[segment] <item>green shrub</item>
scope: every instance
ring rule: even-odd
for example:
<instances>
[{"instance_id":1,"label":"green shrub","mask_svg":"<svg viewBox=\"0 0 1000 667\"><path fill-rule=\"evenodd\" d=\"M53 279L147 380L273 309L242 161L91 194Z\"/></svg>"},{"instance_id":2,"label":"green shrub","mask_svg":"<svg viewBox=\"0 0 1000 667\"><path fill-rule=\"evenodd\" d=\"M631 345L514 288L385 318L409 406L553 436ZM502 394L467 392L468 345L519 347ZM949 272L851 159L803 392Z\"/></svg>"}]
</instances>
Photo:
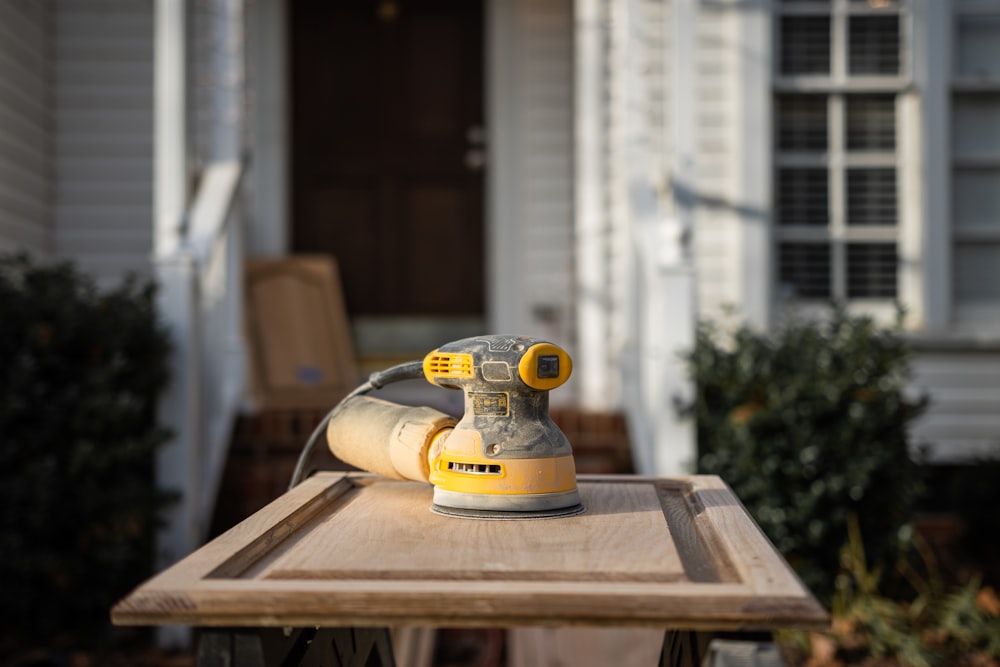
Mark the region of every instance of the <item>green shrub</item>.
<instances>
[{"instance_id":1,"label":"green shrub","mask_svg":"<svg viewBox=\"0 0 1000 667\"><path fill-rule=\"evenodd\" d=\"M697 389L696 401L685 410L696 418L700 472L720 475L737 493L761 527L813 591L823 600L829 600L838 568L838 554L846 541L846 517L857 514L868 554L876 560L893 556L897 532L907 521L921 488L919 468L909 458L907 426L924 408L924 401L910 401L903 395L908 373L908 348L895 331L878 327L870 318L852 317L837 307L826 322L790 322L767 336L742 326L726 338L710 325L700 325L695 346L686 358Z\"/></svg>"},{"instance_id":2,"label":"green shrub","mask_svg":"<svg viewBox=\"0 0 1000 667\"><path fill-rule=\"evenodd\" d=\"M997 665L1000 658L1000 599L993 588L983 585L980 575L973 575L953 584L946 583L932 550L916 533L901 541L895 572L910 581L912 593L904 599L884 594L886 575L894 573L889 569L873 568L868 565L856 517L851 516L848 522L849 539L841 553L841 568L831 606L833 619L830 630L824 633L780 632L778 639L793 657L789 664L884 665L905 665L909 667L941 667L959 665Z\"/></svg>"},{"instance_id":3,"label":"green shrub","mask_svg":"<svg viewBox=\"0 0 1000 667\"><path fill-rule=\"evenodd\" d=\"M168 342L155 317L153 286L129 279L119 288L100 294L91 280L67 263L43 267L22 256L0 258L0 579L3 639L23 642L46 638L98 638L107 627L109 606L150 572L154 529L166 496L153 485L154 450L165 440L166 433L155 425L155 400L167 381Z\"/></svg>"}]
</instances>

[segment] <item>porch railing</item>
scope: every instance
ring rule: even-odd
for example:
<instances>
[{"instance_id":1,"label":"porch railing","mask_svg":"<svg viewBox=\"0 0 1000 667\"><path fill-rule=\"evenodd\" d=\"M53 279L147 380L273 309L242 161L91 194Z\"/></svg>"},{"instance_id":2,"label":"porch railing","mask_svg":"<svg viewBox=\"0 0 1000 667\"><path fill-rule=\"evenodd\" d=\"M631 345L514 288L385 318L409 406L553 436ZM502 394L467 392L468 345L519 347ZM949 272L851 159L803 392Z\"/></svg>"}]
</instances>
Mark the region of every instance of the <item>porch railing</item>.
<instances>
[{"instance_id":1,"label":"porch railing","mask_svg":"<svg viewBox=\"0 0 1000 667\"><path fill-rule=\"evenodd\" d=\"M213 162L204 170L178 244L170 252L154 258L160 289L160 312L173 336L173 382L161 404L161 420L174 428L173 438L158 456L158 482L161 488L182 493L168 518L168 524L160 538L160 563L172 563L205 540L235 418L243 398L246 376L241 307L243 303L242 182L244 166L240 160Z\"/></svg>"}]
</instances>

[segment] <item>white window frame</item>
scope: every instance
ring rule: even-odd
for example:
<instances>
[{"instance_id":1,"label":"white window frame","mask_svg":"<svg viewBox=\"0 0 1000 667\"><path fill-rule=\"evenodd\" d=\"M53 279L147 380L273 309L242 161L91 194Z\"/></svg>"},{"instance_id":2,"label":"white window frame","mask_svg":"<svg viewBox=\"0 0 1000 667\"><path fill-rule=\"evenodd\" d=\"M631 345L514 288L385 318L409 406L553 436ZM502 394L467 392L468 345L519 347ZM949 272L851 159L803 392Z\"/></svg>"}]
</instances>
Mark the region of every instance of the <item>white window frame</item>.
<instances>
[{"instance_id":1,"label":"white window frame","mask_svg":"<svg viewBox=\"0 0 1000 667\"><path fill-rule=\"evenodd\" d=\"M1000 96L1000 76L986 80L961 76L956 70L959 23L962 16L983 16L1000 17L1000 2L993 0L993 2L955 2L951 16L952 62L948 72L951 80L949 102L953 114L958 96L995 95ZM952 305L953 329L959 332L975 333L981 328L986 328L995 336L1000 336L1000 302L962 304L956 299L953 285L952 295L955 300ZM1000 225L985 227L959 227L953 200L949 196L950 247L955 261L959 244L987 244L1000 247ZM958 169L1000 169L1000 149L988 157L959 155L957 146L952 146L949 154L951 165L949 181L954 191ZM947 133L951 135L954 118L948 123ZM1000 124L1000 114L996 120Z\"/></svg>"},{"instance_id":2,"label":"white window frame","mask_svg":"<svg viewBox=\"0 0 1000 667\"><path fill-rule=\"evenodd\" d=\"M954 215L953 188L956 167L963 166L963 158L955 156L952 140L952 115L956 93L1000 92L1000 78L988 81L964 79L956 75L955 58L959 15L965 14L1000 14L1000 0L915 0L914 25L917 84L921 97L918 126L922 158L920 199L924 212L919 238L912 241L913 246L922 250L922 271L913 278L913 296L922 306L917 336L930 344L974 339L979 344L1000 345L1000 304L990 304L984 307L964 307L956 301L954 293L954 265L956 244L962 241L1000 243L1000 229L958 229ZM983 166L983 160L976 160L976 166ZM1000 167L1000 155L995 163Z\"/></svg>"},{"instance_id":3,"label":"white window frame","mask_svg":"<svg viewBox=\"0 0 1000 667\"><path fill-rule=\"evenodd\" d=\"M832 290L829 299L787 299L776 289L776 314L780 317L793 309L799 315L821 316L827 312L831 298L843 302L853 312L869 314L884 322L890 322L896 317L896 302L906 303L914 290L911 285L914 247L906 239L919 231L920 205L913 199L919 188L912 151L915 144L910 116L914 96L912 83L914 79L913 28L910 1L898 0L885 8L873 7L857 0L831 0L827 2L800 2L784 4L779 0L775 4L773 32L775 47L780 39L782 16L829 16L831 20L831 59L829 75L788 75L781 72L780 49L775 48L772 94L822 94L827 96L828 151L822 156L783 153L773 144L773 173L783 166L818 167L827 169L830 224L824 227L780 225L776 220L773 226L774 259L773 282L779 286L779 248L782 241L828 242L831 249ZM861 15L895 15L900 17L900 67L897 75L848 75L848 25L850 17ZM844 142L846 94L887 93L896 95L896 145L893 151L861 153L847 151ZM897 221L892 226L848 225L846 217L846 175L849 167L894 167L897 181ZM846 298L847 243L864 241L895 242L897 250L897 298Z\"/></svg>"}]
</instances>

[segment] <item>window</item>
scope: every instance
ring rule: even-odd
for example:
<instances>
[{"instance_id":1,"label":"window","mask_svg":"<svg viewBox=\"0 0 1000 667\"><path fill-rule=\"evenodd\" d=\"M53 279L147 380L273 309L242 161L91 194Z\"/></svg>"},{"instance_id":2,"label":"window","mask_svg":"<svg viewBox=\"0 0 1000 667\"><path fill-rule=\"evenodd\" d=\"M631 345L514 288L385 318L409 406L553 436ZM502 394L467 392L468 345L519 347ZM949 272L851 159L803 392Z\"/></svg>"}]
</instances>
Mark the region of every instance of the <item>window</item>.
<instances>
[{"instance_id":1,"label":"window","mask_svg":"<svg viewBox=\"0 0 1000 667\"><path fill-rule=\"evenodd\" d=\"M995 2L989 11L967 11L961 3L954 17L951 117L952 176L951 198L952 266L952 305L957 324L974 326L987 321L996 324L1000 300L1000 5Z\"/></svg>"},{"instance_id":2,"label":"window","mask_svg":"<svg viewBox=\"0 0 1000 667\"><path fill-rule=\"evenodd\" d=\"M782 71L787 74L825 74L830 72L830 20L828 16L789 16L781 22L781 55Z\"/></svg>"},{"instance_id":3,"label":"window","mask_svg":"<svg viewBox=\"0 0 1000 667\"><path fill-rule=\"evenodd\" d=\"M793 301L863 300L889 302L897 298L900 160L897 151L897 98L907 83L902 9L899 2L844 0L822 2L784 0L777 3L774 123L774 215L779 295Z\"/></svg>"}]
</instances>

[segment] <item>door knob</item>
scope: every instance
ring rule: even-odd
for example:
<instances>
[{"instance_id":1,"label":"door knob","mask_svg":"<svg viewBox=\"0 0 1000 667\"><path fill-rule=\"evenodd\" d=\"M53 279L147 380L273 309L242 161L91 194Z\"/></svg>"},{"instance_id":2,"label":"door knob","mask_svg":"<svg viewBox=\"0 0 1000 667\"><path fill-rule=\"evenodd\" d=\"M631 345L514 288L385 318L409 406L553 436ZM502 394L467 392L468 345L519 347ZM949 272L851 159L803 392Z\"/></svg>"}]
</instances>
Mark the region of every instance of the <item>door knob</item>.
<instances>
[{"instance_id":1,"label":"door knob","mask_svg":"<svg viewBox=\"0 0 1000 667\"><path fill-rule=\"evenodd\" d=\"M470 144L478 146L485 144L486 136L484 128L479 125L474 125L467 128L466 133L466 139Z\"/></svg>"},{"instance_id":2,"label":"door knob","mask_svg":"<svg viewBox=\"0 0 1000 667\"><path fill-rule=\"evenodd\" d=\"M470 171L478 171L482 170L486 162L486 154L484 150L473 148L466 151L464 158L465 167Z\"/></svg>"}]
</instances>

